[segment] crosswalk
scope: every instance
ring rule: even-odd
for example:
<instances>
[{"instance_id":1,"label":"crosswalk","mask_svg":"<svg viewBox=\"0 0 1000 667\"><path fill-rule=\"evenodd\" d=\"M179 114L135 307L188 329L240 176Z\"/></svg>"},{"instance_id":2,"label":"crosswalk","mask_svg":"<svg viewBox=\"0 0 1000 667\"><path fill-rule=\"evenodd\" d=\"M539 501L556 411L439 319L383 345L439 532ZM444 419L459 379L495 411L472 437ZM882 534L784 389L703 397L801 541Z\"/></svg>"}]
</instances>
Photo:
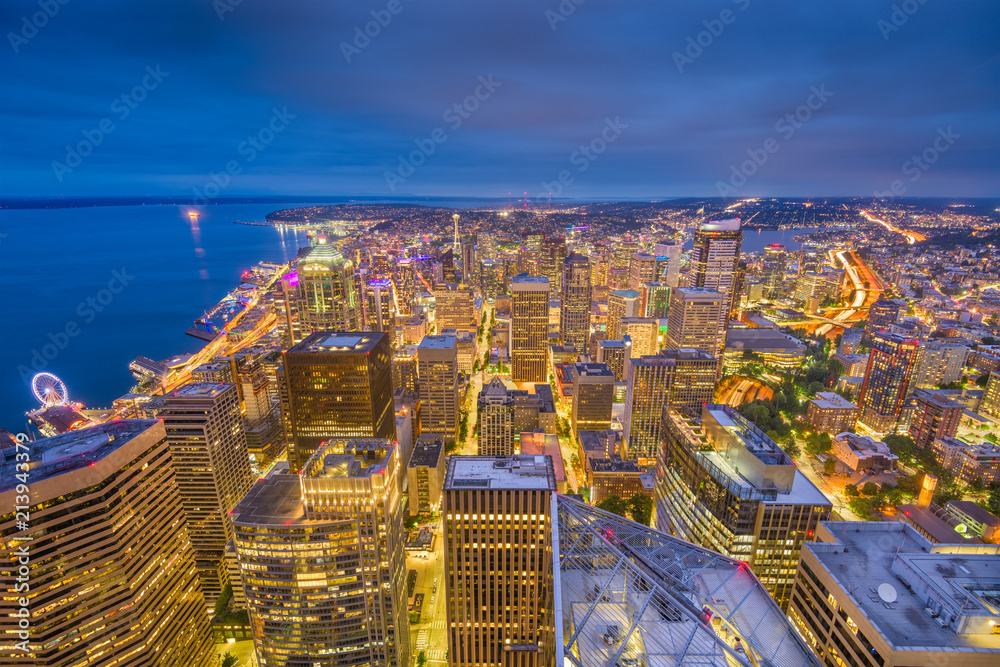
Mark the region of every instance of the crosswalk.
<instances>
[{"instance_id":1,"label":"crosswalk","mask_svg":"<svg viewBox=\"0 0 1000 667\"><path fill-rule=\"evenodd\" d=\"M433 629L446 629L446 619L440 619L435 621L431 624Z\"/></svg>"},{"instance_id":2,"label":"crosswalk","mask_svg":"<svg viewBox=\"0 0 1000 667\"><path fill-rule=\"evenodd\" d=\"M444 660L446 656L446 649L431 649L427 651L427 656L429 660Z\"/></svg>"},{"instance_id":3,"label":"crosswalk","mask_svg":"<svg viewBox=\"0 0 1000 667\"><path fill-rule=\"evenodd\" d=\"M428 631L425 629L419 631L417 637L416 642L416 646L417 650L423 650L427 648Z\"/></svg>"}]
</instances>

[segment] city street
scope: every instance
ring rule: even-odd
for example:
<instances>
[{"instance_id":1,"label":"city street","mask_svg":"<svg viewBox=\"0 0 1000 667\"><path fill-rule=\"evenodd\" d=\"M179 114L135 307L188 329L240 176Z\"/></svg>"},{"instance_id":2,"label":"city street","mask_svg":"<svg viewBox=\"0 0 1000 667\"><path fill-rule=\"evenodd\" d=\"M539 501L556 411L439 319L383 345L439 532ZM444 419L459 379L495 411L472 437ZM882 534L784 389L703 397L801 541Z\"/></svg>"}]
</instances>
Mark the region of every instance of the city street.
<instances>
[{"instance_id":1,"label":"city street","mask_svg":"<svg viewBox=\"0 0 1000 667\"><path fill-rule=\"evenodd\" d=\"M424 594L424 600L420 623L410 625L410 644L414 665L419 651L425 651L429 663L447 664L446 652L447 642L445 595L444 550L441 532L442 525L440 521L430 524L435 533L434 552L408 552L406 561L407 571L414 570L418 573L414 594ZM435 578L437 582L437 590L435 594L434 587Z\"/></svg>"}]
</instances>

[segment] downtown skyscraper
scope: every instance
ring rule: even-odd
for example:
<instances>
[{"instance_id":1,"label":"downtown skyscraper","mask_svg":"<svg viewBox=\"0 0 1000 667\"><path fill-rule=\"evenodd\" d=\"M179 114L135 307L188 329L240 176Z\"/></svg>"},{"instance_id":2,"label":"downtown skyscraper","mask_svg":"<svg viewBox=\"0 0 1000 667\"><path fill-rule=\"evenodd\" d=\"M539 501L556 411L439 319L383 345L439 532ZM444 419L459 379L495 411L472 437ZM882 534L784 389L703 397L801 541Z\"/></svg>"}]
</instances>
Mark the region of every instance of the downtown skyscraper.
<instances>
[{"instance_id":1,"label":"downtown skyscraper","mask_svg":"<svg viewBox=\"0 0 1000 667\"><path fill-rule=\"evenodd\" d=\"M457 439L459 405L458 354L457 341L455 335L430 335L424 337L417 351L417 361L422 417L422 432L428 434L439 434L445 442L453 442Z\"/></svg>"},{"instance_id":2,"label":"downtown skyscraper","mask_svg":"<svg viewBox=\"0 0 1000 667\"><path fill-rule=\"evenodd\" d=\"M897 432L904 405L910 398L914 389L915 365L919 356L920 342L902 335L879 331L873 334L870 354L858 401L859 411L857 426L861 434L879 437Z\"/></svg>"},{"instance_id":3,"label":"downtown skyscraper","mask_svg":"<svg viewBox=\"0 0 1000 667\"><path fill-rule=\"evenodd\" d=\"M388 335L382 332L317 332L287 351L280 371L282 408L289 440L288 459L291 471L298 471L321 443L334 438L378 438L395 439L391 352Z\"/></svg>"},{"instance_id":4,"label":"downtown skyscraper","mask_svg":"<svg viewBox=\"0 0 1000 667\"><path fill-rule=\"evenodd\" d=\"M723 316L720 322L720 332L724 340L724 333L728 326L729 313L736 310L739 300L739 294L735 287L742 243L742 233L740 220L736 218L722 221L710 221L702 224L695 234L692 254L694 286L715 290L723 294L725 307Z\"/></svg>"},{"instance_id":5,"label":"downtown skyscraper","mask_svg":"<svg viewBox=\"0 0 1000 667\"><path fill-rule=\"evenodd\" d=\"M586 349L590 336L591 300L592 296L590 260L585 256L574 252L566 257L563 264L562 297L560 316L560 335L564 345L572 345L578 353L583 353Z\"/></svg>"},{"instance_id":6,"label":"downtown skyscraper","mask_svg":"<svg viewBox=\"0 0 1000 667\"><path fill-rule=\"evenodd\" d=\"M228 513L250 489L253 479L237 385L228 383L188 383L163 397L163 407L156 416L162 420L174 465L178 485L206 603L210 608L225 587L219 573L227 542L232 538Z\"/></svg>"},{"instance_id":7,"label":"downtown skyscraper","mask_svg":"<svg viewBox=\"0 0 1000 667\"><path fill-rule=\"evenodd\" d=\"M354 265L341 254L324 236L320 236L315 247L298 265L298 325L304 337L311 332L336 330L355 331L360 327L361 317L357 294L354 284Z\"/></svg>"},{"instance_id":8,"label":"downtown skyscraper","mask_svg":"<svg viewBox=\"0 0 1000 667\"><path fill-rule=\"evenodd\" d=\"M5 606L0 616L0 634L6 638L0 659L4 665L51 667L69 665L110 666L203 667L215 663L212 636L170 449L163 424L153 420L119 420L18 446L30 463L22 468L12 460L0 466L0 539L7 555L0 581ZM19 528L14 508L20 504L22 479L30 484L29 526ZM28 628L22 651L17 646L19 629L18 608L27 609ZM16 580L18 550L28 553L19 566L27 572L20 588Z\"/></svg>"},{"instance_id":9,"label":"downtown skyscraper","mask_svg":"<svg viewBox=\"0 0 1000 667\"><path fill-rule=\"evenodd\" d=\"M316 450L304 465L301 474L273 474L257 482L232 513L236 548L260 667L352 667L356 665L406 667L410 664L409 631L406 604L403 516L401 497L401 465L398 448L389 439L332 440Z\"/></svg>"},{"instance_id":10,"label":"downtown skyscraper","mask_svg":"<svg viewBox=\"0 0 1000 667\"><path fill-rule=\"evenodd\" d=\"M554 618L553 567L558 567L553 558L553 501L557 489L553 464L550 456L513 456L509 457L451 456L443 489L445 566L449 664L458 667L545 667L554 663L555 624L562 621Z\"/></svg>"},{"instance_id":11,"label":"downtown skyscraper","mask_svg":"<svg viewBox=\"0 0 1000 667\"><path fill-rule=\"evenodd\" d=\"M547 381L547 332L549 316L549 279L543 276L532 277L524 274L513 277L511 288L512 292L511 343L512 381L518 382L543 383Z\"/></svg>"}]
</instances>

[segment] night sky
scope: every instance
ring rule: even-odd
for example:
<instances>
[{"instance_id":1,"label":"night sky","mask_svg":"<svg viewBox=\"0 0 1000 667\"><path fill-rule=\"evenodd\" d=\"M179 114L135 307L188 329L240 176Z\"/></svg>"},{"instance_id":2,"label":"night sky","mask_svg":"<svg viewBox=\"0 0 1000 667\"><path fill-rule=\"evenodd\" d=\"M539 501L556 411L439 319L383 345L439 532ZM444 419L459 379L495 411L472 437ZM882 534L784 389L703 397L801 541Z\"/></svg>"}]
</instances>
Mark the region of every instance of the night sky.
<instances>
[{"instance_id":1,"label":"night sky","mask_svg":"<svg viewBox=\"0 0 1000 667\"><path fill-rule=\"evenodd\" d=\"M3 32L0 113L0 195L190 195L207 190L209 195L377 195L538 196L548 190L565 197L772 196L870 195L901 179L909 196L998 196L1000 190L1000 3L937 0L766 2L759 0L616 2L553 0L488 2L207 0L187 1L5 0L0 11ZM720 193L720 181L735 191Z\"/></svg>"}]
</instances>

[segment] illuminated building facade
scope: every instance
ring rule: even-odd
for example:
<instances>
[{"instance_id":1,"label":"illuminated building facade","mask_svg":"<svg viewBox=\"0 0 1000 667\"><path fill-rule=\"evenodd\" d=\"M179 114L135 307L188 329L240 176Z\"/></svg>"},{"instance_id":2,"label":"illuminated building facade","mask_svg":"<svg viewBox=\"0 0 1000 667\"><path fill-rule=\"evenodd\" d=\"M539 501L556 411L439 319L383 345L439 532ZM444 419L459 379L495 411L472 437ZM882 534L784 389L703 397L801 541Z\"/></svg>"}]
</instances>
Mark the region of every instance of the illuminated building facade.
<instances>
[{"instance_id":1,"label":"illuminated building facade","mask_svg":"<svg viewBox=\"0 0 1000 667\"><path fill-rule=\"evenodd\" d=\"M206 667L215 662L212 635L197 572L182 501L163 424L152 420L119 420L19 446L31 464L21 469L13 457L0 468L0 540L5 546L5 564L0 579L5 608L0 616L0 634L6 639L0 657L4 665L31 667L141 665L164 667ZM18 485L30 485L30 527L21 531L13 508L22 504ZM18 589L16 552L23 547L30 553L25 564L27 588ZM28 637L21 639L17 610L25 607L29 621Z\"/></svg>"},{"instance_id":2,"label":"illuminated building facade","mask_svg":"<svg viewBox=\"0 0 1000 667\"><path fill-rule=\"evenodd\" d=\"M766 297L773 298L781 294L781 290L787 268L787 253L784 245L778 244L771 244L765 247L761 275Z\"/></svg>"},{"instance_id":3,"label":"illuminated building facade","mask_svg":"<svg viewBox=\"0 0 1000 667\"><path fill-rule=\"evenodd\" d=\"M909 399L914 389L914 368L919 355L920 341L880 330L873 335L869 359L859 397L859 416L857 425L864 435L871 435L879 438L897 431L904 405Z\"/></svg>"},{"instance_id":4,"label":"illuminated building facade","mask_svg":"<svg viewBox=\"0 0 1000 667\"><path fill-rule=\"evenodd\" d=\"M665 412L657 470L656 512L658 529L747 563L783 610L788 607L802 544L814 540L819 522L829 519L832 506L823 493L799 471L793 461L764 433L729 406L708 404L702 408L700 419L696 420L674 409Z\"/></svg>"},{"instance_id":5,"label":"illuminated building facade","mask_svg":"<svg viewBox=\"0 0 1000 667\"><path fill-rule=\"evenodd\" d=\"M742 243L742 232L739 218L720 221L710 221L701 225L695 235L692 254L694 286L718 291L724 295L723 303L727 304L724 317L720 323L720 336L728 326L728 313L735 310L739 302L739 295L735 284Z\"/></svg>"},{"instance_id":6,"label":"illuminated building facade","mask_svg":"<svg viewBox=\"0 0 1000 667\"><path fill-rule=\"evenodd\" d=\"M291 471L298 471L322 442L337 438L380 438L395 439L391 352L387 334L378 332L317 332L286 352L282 371L282 411L288 434L288 460Z\"/></svg>"},{"instance_id":7,"label":"illuminated building facade","mask_svg":"<svg viewBox=\"0 0 1000 667\"><path fill-rule=\"evenodd\" d=\"M608 300L608 310L606 330L608 340L621 339L620 323L623 318L630 317L637 317L641 315L640 292L636 290L614 290L609 293Z\"/></svg>"},{"instance_id":8,"label":"illuminated building facade","mask_svg":"<svg viewBox=\"0 0 1000 667\"><path fill-rule=\"evenodd\" d=\"M957 431L964 410L964 406L936 392L923 389L916 389L913 394L914 406L914 412L909 431L910 436L918 448L932 448L936 439L954 436Z\"/></svg>"},{"instance_id":9,"label":"illuminated building facade","mask_svg":"<svg viewBox=\"0 0 1000 667\"><path fill-rule=\"evenodd\" d=\"M627 458L638 459L642 465L653 465L661 442L662 415L665 408L676 407L697 412L704 403L711 401L714 394L717 359L709 353L701 350L685 349L681 350L663 350L658 354L632 359L628 366L625 411L623 423Z\"/></svg>"},{"instance_id":10,"label":"illuminated building facade","mask_svg":"<svg viewBox=\"0 0 1000 667\"><path fill-rule=\"evenodd\" d=\"M498 376L494 376L488 384L482 388L477 401L479 430L478 445L478 453L483 456L508 456L514 453L514 397Z\"/></svg>"},{"instance_id":11,"label":"illuminated building facade","mask_svg":"<svg viewBox=\"0 0 1000 667\"><path fill-rule=\"evenodd\" d=\"M727 296L721 292L713 289L697 287L673 289L667 316L667 332L665 347L672 349L692 348L707 351L714 356L721 357L725 338L725 330L719 328L719 320L727 318Z\"/></svg>"},{"instance_id":12,"label":"illuminated building facade","mask_svg":"<svg viewBox=\"0 0 1000 667\"><path fill-rule=\"evenodd\" d=\"M583 353L589 341L592 293L590 276L591 272L589 258L578 253L573 253L565 258L563 265L562 298L560 318L560 334L563 344L571 346L579 353Z\"/></svg>"},{"instance_id":13,"label":"illuminated building facade","mask_svg":"<svg viewBox=\"0 0 1000 667\"><path fill-rule=\"evenodd\" d=\"M448 284L435 291L435 318L436 328L439 332L445 329L454 329L460 331L477 331L479 323L476 314L473 289L462 285Z\"/></svg>"},{"instance_id":14,"label":"illuminated building facade","mask_svg":"<svg viewBox=\"0 0 1000 667\"><path fill-rule=\"evenodd\" d=\"M298 321L303 337L315 331L357 331L360 325L359 310L354 282L354 264L343 257L335 247L327 242L326 237L320 236L316 246L298 265L299 294Z\"/></svg>"},{"instance_id":15,"label":"illuminated building facade","mask_svg":"<svg viewBox=\"0 0 1000 667\"><path fill-rule=\"evenodd\" d=\"M275 474L258 481L232 513L236 547L259 667L307 666L312 667L352 667L357 665L405 667L410 664L409 629L406 604L404 540L399 451L388 439L333 440L318 448L304 465L301 475Z\"/></svg>"},{"instance_id":16,"label":"illuminated building facade","mask_svg":"<svg viewBox=\"0 0 1000 667\"><path fill-rule=\"evenodd\" d=\"M448 442L453 442L457 438L459 409L458 400L459 387L458 372L458 349L456 337L452 335L424 336L417 353L422 426L422 432L439 434Z\"/></svg>"},{"instance_id":17,"label":"illuminated building facade","mask_svg":"<svg viewBox=\"0 0 1000 667\"><path fill-rule=\"evenodd\" d=\"M392 283L389 279L371 280L365 288L365 317L368 330L374 332L394 332L396 312L395 296Z\"/></svg>"},{"instance_id":18,"label":"illuminated building facade","mask_svg":"<svg viewBox=\"0 0 1000 667\"><path fill-rule=\"evenodd\" d=\"M616 379L614 373L607 364L597 363L578 363L574 367L571 425L573 430L606 430L610 428L612 417L612 405Z\"/></svg>"},{"instance_id":19,"label":"illuminated building facade","mask_svg":"<svg viewBox=\"0 0 1000 667\"><path fill-rule=\"evenodd\" d=\"M512 363L512 372L511 377L514 382L523 382L542 383L547 382L547 353L548 349L547 332L549 316L549 279L543 276L534 277L522 274L513 278L511 287L512 291L511 342L510 346Z\"/></svg>"},{"instance_id":20,"label":"illuminated building facade","mask_svg":"<svg viewBox=\"0 0 1000 667\"><path fill-rule=\"evenodd\" d=\"M444 541L449 665L462 666L546 667L553 664L555 647L553 596L553 502L557 489L552 459L548 456L483 457L451 456L444 485Z\"/></svg>"},{"instance_id":21,"label":"illuminated building facade","mask_svg":"<svg viewBox=\"0 0 1000 667\"><path fill-rule=\"evenodd\" d=\"M164 425L187 522L190 540L194 551L206 604L211 608L225 586L219 574L226 544L232 536L227 514L249 490L253 481L237 385L231 384L189 383L163 396L163 406L158 415Z\"/></svg>"}]
</instances>

